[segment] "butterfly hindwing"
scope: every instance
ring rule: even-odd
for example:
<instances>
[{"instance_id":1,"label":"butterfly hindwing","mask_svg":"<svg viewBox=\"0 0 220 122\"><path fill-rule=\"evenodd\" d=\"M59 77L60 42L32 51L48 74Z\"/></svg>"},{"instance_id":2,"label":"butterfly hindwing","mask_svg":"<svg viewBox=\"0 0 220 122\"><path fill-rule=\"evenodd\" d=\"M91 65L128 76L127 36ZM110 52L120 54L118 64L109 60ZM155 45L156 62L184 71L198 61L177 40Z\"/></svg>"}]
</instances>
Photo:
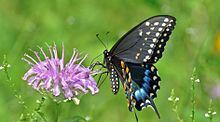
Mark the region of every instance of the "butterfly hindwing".
<instances>
[{"instance_id":1,"label":"butterfly hindwing","mask_svg":"<svg viewBox=\"0 0 220 122\"><path fill-rule=\"evenodd\" d=\"M138 110L140 111L141 110L149 105L153 107L159 117L159 113L154 103L153 99L157 97L157 95L156 93L159 88L160 90L159 82L160 84L160 78L157 71L156 67L151 64L137 64L126 62L122 61L124 60L119 60L115 58L114 59L116 59L113 61L115 65L113 66L117 69L115 69L119 75L122 82L123 88L126 95L126 97L128 101L128 108L131 112L132 111L134 107Z\"/></svg>"},{"instance_id":2,"label":"butterfly hindwing","mask_svg":"<svg viewBox=\"0 0 220 122\"><path fill-rule=\"evenodd\" d=\"M140 65L141 64L126 63L129 69L129 71L126 76L125 80L128 84L130 83L130 85L126 85L127 87L130 86L130 89L126 91L126 95L128 99L129 103L129 110L132 110L131 107L135 107L136 109L140 111L141 110L149 105L153 107L153 108L156 112L159 118L159 113L154 103L153 99L157 97L157 90L160 89L159 82L160 82L160 78L157 72L157 71L156 67L150 64Z\"/></svg>"},{"instance_id":3,"label":"butterfly hindwing","mask_svg":"<svg viewBox=\"0 0 220 122\"><path fill-rule=\"evenodd\" d=\"M156 16L151 18L144 21L140 24L132 29L119 40L113 47L110 52L113 56L114 55L127 62L139 63L143 63L145 62L150 63L154 63L160 59L164 50L164 47L175 25L175 18L171 16L163 15L159 15L161 16Z\"/></svg>"}]
</instances>

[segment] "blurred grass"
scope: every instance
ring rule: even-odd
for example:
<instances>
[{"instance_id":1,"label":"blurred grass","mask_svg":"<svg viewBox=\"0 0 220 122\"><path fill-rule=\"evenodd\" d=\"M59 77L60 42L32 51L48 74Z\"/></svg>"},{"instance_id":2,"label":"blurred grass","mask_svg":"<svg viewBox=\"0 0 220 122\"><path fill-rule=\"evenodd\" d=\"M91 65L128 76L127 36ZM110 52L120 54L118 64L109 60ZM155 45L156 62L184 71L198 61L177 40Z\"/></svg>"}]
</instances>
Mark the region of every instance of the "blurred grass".
<instances>
[{"instance_id":1,"label":"blurred grass","mask_svg":"<svg viewBox=\"0 0 220 122\"><path fill-rule=\"evenodd\" d=\"M169 97L171 89L174 88L177 94L180 98L180 114L186 121L190 121L191 106L190 99L190 87L191 85L190 78L193 69L196 65L201 82L196 88L196 120L201 122L209 120L203 116L208 107L212 87L218 85L220 80L220 64L219 50L215 48L216 39L220 31L220 15L218 14L220 10L220 0L187 0L183 1L177 0L138 0L134 1L130 0L124 1L114 0L110 1L92 0L68 0L64 1L60 0L41 0L37 1L31 0L0 0L0 62L2 62L4 53L8 55L8 61L12 66L10 69L10 74L15 85L20 94L24 97L26 104L32 108L36 107L35 100L41 98L39 94L26 85L26 82L20 80L22 76L29 67L21 59L24 53L31 53L28 49L38 50L36 45L46 47L45 42L51 44L55 42L58 48L61 49L61 43L65 42L66 62L70 57L72 52L72 48L76 48L84 54L90 53L84 65L89 65L89 61L102 52L104 48L95 36L98 32L110 49L120 36L132 27L148 17L160 14L169 14L177 17L177 25L166 47L163 58L156 64L162 79L161 88L155 101L162 117L159 121L152 109L146 109L138 113L140 121L147 121L154 122L158 121L167 122L173 122L177 121L171 109L172 106L167 99ZM99 122L124 122L135 121L134 115L128 111L124 93L121 89L118 95L114 96L111 92L109 81L107 79L102 86L99 94L95 96L87 95L83 97L79 106L77 106L73 103L62 104L60 120L67 121L72 117L78 115L91 117L92 121ZM0 72L0 79L1 83L0 88L0 113L1 121L16 121L24 110L12 93L12 90L6 82L6 78L3 72ZM54 117L55 106L51 101L47 101L43 109L51 122ZM214 100L214 108L217 112L217 116L214 117L213 121L220 121L218 114L220 110L219 98ZM109 35L105 35L106 31L110 31ZM102 61L102 57L98 60Z\"/></svg>"}]
</instances>

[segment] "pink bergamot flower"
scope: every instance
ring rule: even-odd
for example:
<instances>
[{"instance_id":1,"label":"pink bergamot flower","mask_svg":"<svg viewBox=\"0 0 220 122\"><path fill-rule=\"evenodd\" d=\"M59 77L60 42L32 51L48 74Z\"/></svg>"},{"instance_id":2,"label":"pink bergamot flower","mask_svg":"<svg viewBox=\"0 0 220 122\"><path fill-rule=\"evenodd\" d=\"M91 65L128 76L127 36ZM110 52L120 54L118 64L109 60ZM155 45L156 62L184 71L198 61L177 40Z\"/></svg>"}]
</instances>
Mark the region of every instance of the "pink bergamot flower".
<instances>
[{"instance_id":1,"label":"pink bergamot flower","mask_svg":"<svg viewBox=\"0 0 220 122\"><path fill-rule=\"evenodd\" d=\"M28 63L31 67L24 75L22 79L27 81L29 86L30 85L35 89L38 91L45 91L50 93L54 96L57 97L64 96L65 101L66 100L76 100L77 96L80 95L88 93L90 90L91 94L97 94L99 90L96 83L94 79L91 75L91 71L90 69L83 66L82 67L82 62L85 60L86 56L85 56L81 59L79 58L79 54L76 49L73 49L73 54L71 58L67 64L64 64L64 45L62 45L62 55L60 59L58 56L57 49L55 43L53 47L48 45L50 56L48 57L44 51L43 48L39 47L42 54L44 58L42 60L40 57L38 53L39 52L33 51L35 55L37 60L36 60L28 54L24 54L24 58L21 58Z\"/></svg>"}]
</instances>

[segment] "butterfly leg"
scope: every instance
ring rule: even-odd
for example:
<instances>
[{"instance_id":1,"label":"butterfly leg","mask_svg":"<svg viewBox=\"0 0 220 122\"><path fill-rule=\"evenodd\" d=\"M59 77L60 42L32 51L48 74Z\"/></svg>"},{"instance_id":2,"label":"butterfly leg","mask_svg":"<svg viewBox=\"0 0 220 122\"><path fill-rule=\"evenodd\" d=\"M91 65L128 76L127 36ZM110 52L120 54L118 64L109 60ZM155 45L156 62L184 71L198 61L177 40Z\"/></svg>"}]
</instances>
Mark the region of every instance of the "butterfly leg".
<instances>
[{"instance_id":1,"label":"butterfly leg","mask_svg":"<svg viewBox=\"0 0 220 122\"><path fill-rule=\"evenodd\" d=\"M107 77L109 72L107 71L101 72L97 82L99 88L104 82ZM106 66L102 63L98 61L96 63L94 63L89 66L89 69L94 70L96 66L101 66L101 68L97 70L101 71L103 68L106 68ZM107 74L104 79L103 79L102 82L101 79L102 79L102 77L104 74ZM94 75L97 76L98 74ZM101 83L100 83L101 80ZM99 83L100 83L100 84Z\"/></svg>"},{"instance_id":2,"label":"butterfly leg","mask_svg":"<svg viewBox=\"0 0 220 122\"><path fill-rule=\"evenodd\" d=\"M102 84L103 84L107 77L109 73L110 72L106 71L102 73L101 73L98 80L97 85L98 83L98 88L100 88ZM106 75L102 81L101 80L101 79L104 74L106 74ZM101 82L100 83L100 81L101 81Z\"/></svg>"},{"instance_id":3,"label":"butterfly leg","mask_svg":"<svg viewBox=\"0 0 220 122\"><path fill-rule=\"evenodd\" d=\"M98 61L97 62L90 65L89 68L89 69L94 70L94 69L96 66L100 66L104 68L106 68L106 66L102 63Z\"/></svg>"}]
</instances>

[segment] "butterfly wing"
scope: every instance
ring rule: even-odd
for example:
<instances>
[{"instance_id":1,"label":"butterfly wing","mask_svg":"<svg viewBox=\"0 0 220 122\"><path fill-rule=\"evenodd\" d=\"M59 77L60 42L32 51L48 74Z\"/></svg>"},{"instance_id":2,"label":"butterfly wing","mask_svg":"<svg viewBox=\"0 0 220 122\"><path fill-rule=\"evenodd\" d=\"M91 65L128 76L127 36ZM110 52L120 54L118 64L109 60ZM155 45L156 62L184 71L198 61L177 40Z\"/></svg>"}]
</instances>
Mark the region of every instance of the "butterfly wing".
<instances>
[{"instance_id":1,"label":"butterfly wing","mask_svg":"<svg viewBox=\"0 0 220 122\"><path fill-rule=\"evenodd\" d=\"M153 100L153 99L157 97L157 95L156 93L159 88L160 90L159 82L160 84L160 78L157 72L157 71L156 67L151 64L148 64L142 65L130 63L126 63L126 64L128 67L129 71L128 74L130 75L126 75L126 81L127 81L131 80L129 84L123 87L126 87L130 86L130 90L127 90L126 93L127 97L129 102L129 110L133 110L131 108L135 106L136 109L140 111L144 108L148 106L148 105L152 106L154 110L158 116L160 118L159 113Z\"/></svg>"},{"instance_id":2,"label":"butterfly wing","mask_svg":"<svg viewBox=\"0 0 220 122\"><path fill-rule=\"evenodd\" d=\"M134 107L138 110L140 111L141 110L149 105L153 107L153 108L159 117L159 113L154 103L153 99L157 97L156 93L159 88L160 90L159 81L160 83L160 78L157 71L156 67L151 64L142 64L144 65L125 62L117 58L118 57L113 56L112 65L114 69L114 70L119 78L121 80L126 97L128 101L128 108L131 112L132 111Z\"/></svg>"},{"instance_id":3,"label":"butterfly wing","mask_svg":"<svg viewBox=\"0 0 220 122\"><path fill-rule=\"evenodd\" d=\"M126 62L139 63L145 63L143 62L150 63L154 63L160 59L164 50L164 46L165 46L173 29L174 29L176 19L174 17L166 15L158 15L160 16L155 16L144 21L132 29L121 38L113 47L110 51L110 54L114 55L123 60Z\"/></svg>"},{"instance_id":4,"label":"butterfly wing","mask_svg":"<svg viewBox=\"0 0 220 122\"><path fill-rule=\"evenodd\" d=\"M132 103L132 83L131 74L127 65L124 61L117 58L118 57L113 56L112 59L112 64L121 81L123 86L124 91L126 95L126 97L128 101L128 107L131 112L133 108Z\"/></svg>"},{"instance_id":5,"label":"butterfly wing","mask_svg":"<svg viewBox=\"0 0 220 122\"><path fill-rule=\"evenodd\" d=\"M148 105L152 106L159 118L159 113L153 100L157 96L156 91L161 88L159 87L160 78L157 72L157 68L152 64L156 62L162 57L163 50L164 52L164 47L169 38L174 28L176 19L174 17L166 15L161 15L159 16L155 16L144 21L132 29L121 38L112 48L109 52L104 52L106 61L107 67L110 73L110 78L112 83L113 93L117 93L119 89L119 79L121 80L128 102L128 107L131 112L134 107L139 111L148 106ZM113 85L118 84L118 86L113 86Z\"/></svg>"}]
</instances>

